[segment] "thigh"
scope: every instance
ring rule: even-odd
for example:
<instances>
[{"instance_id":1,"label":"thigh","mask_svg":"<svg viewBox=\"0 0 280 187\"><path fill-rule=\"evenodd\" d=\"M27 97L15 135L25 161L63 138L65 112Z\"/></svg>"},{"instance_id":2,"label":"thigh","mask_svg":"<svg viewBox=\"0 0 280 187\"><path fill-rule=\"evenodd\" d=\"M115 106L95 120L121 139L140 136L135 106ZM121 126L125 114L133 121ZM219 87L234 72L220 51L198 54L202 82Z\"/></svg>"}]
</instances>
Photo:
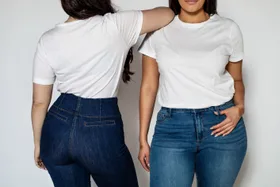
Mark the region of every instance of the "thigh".
<instances>
[{"instance_id":1,"label":"thigh","mask_svg":"<svg viewBox=\"0 0 280 187\"><path fill-rule=\"evenodd\" d=\"M112 186L117 187L138 187L138 182L134 165L132 158L128 149L125 145L121 151L120 151L118 156L109 160L108 160L106 165L103 165L103 169L101 171L100 169L98 173L92 173L92 176L98 187L108 187Z\"/></svg>"},{"instance_id":2,"label":"thigh","mask_svg":"<svg viewBox=\"0 0 280 187\"><path fill-rule=\"evenodd\" d=\"M151 148L150 162L151 172L151 179L150 181L151 187L191 187L193 180L195 164L196 140L196 133L195 126L193 122L193 118L190 113L178 112L172 112L167 109L162 109L158 114L157 118L157 122Z\"/></svg>"},{"instance_id":3,"label":"thigh","mask_svg":"<svg viewBox=\"0 0 280 187\"><path fill-rule=\"evenodd\" d=\"M43 159L43 162L47 169L51 177L55 187L90 187L90 175L88 171L77 163L73 163L65 165L56 165L47 159Z\"/></svg>"},{"instance_id":4,"label":"thigh","mask_svg":"<svg viewBox=\"0 0 280 187\"><path fill-rule=\"evenodd\" d=\"M227 136L223 137L217 137L211 136L210 131L209 133L202 142L201 145L200 150L196 157L197 161L196 169L198 182L198 187L233 187L234 183L236 179L242 164L246 153L247 145L247 140L246 131L243 119L241 119L238 124L236 128L232 133Z\"/></svg>"},{"instance_id":5,"label":"thigh","mask_svg":"<svg viewBox=\"0 0 280 187\"><path fill-rule=\"evenodd\" d=\"M129 151L126 145L125 145L122 119L120 117L116 118L114 117L112 118L104 118L100 120L92 118L80 118L80 126L76 128L76 135L74 136L76 140L73 146L76 158L78 159L81 164L89 170L94 180L99 187L108 187L112 186L117 187L138 187L138 184L134 165Z\"/></svg>"},{"instance_id":6,"label":"thigh","mask_svg":"<svg viewBox=\"0 0 280 187\"><path fill-rule=\"evenodd\" d=\"M184 149L174 148L167 148L155 146L153 145L151 149L150 162L150 186L153 187L191 187L193 182L194 173L195 167L195 153L188 151Z\"/></svg>"}]
</instances>

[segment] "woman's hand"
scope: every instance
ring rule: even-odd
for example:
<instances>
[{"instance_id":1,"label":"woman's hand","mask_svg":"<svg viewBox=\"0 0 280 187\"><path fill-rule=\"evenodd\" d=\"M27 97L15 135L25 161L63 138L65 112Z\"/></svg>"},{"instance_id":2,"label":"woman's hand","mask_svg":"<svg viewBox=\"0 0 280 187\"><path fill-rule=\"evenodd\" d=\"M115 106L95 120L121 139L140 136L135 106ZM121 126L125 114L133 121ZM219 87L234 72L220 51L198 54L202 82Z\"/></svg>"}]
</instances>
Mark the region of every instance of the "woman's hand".
<instances>
[{"instance_id":1,"label":"woman's hand","mask_svg":"<svg viewBox=\"0 0 280 187\"><path fill-rule=\"evenodd\" d=\"M224 110L220 112L220 115L226 115L227 118L222 122L219 124L212 127L211 130L213 130L212 135L215 135L215 137L222 136L220 135L225 136L229 134L234 130L242 116L244 112L244 107L242 106L235 106L228 109ZM219 114L215 112L216 116L217 115Z\"/></svg>"},{"instance_id":2,"label":"woman's hand","mask_svg":"<svg viewBox=\"0 0 280 187\"><path fill-rule=\"evenodd\" d=\"M34 154L34 158L36 166L41 169L46 170L46 168L43 163L40 157L40 146L39 145L35 145Z\"/></svg>"},{"instance_id":3,"label":"woman's hand","mask_svg":"<svg viewBox=\"0 0 280 187\"><path fill-rule=\"evenodd\" d=\"M138 158L142 166L145 170L149 172L150 170L150 165L149 161L150 153L150 147L148 143L147 142L143 144L141 144Z\"/></svg>"}]
</instances>

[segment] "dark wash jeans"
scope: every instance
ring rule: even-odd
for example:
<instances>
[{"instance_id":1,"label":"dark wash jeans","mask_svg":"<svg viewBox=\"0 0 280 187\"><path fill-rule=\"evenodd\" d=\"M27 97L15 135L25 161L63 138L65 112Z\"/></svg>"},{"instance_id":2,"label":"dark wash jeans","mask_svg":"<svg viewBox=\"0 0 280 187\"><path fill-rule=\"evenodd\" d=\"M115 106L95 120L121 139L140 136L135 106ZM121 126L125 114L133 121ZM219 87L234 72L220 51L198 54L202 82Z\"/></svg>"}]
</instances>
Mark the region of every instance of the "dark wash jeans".
<instances>
[{"instance_id":1,"label":"dark wash jeans","mask_svg":"<svg viewBox=\"0 0 280 187\"><path fill-rule=\"evenodd\" d=\"M198 187L232 187L238 174L246 153L247 143L246 131L243 119L241 118L237 126L232 133L224 137L217 137L211 136L211 127L223 121L227 117L224 115L214 115L215 111L219 112L235 105L230 101L220 106L203 109L178 109L162 108L158 114L154 137L152 142L150 159L151 175L151 187L191 187L193 181L194 173L196 173L198 183Z\"/></svg>"},{"instance_id":2,"label":"dark wash jeans","mask_svg":"<svg viewBox=\"0 0 280 187\"><path fill-rule=\"evenodd\" d=\"M53 181L55 187L90 187L90 174L99 187L138 187L138 183L134 166L131 156L125 144L124 139L123 124L117 102L117 98L101 99L86 99L69 94L62 94L50 109L47 115L43 126L41 140L41 157Z\"/></svg>"}]
</instances>

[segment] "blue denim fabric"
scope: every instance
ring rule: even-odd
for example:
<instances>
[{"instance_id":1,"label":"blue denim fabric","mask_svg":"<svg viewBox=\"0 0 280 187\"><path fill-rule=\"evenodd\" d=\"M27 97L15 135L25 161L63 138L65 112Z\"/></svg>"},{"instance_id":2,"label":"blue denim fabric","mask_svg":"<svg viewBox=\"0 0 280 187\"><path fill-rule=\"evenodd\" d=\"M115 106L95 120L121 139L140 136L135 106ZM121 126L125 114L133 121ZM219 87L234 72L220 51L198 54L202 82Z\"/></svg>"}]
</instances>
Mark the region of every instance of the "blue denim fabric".
<instances>
[{"instance_id":1,"label":"blue denim fabric","mask_svg":"<svg viewBox=\"0 0 280 187\"><path fill-rule=\"evenodd\" d=\"M178 109L162 108L158 114L154 137L152 142L150 159L151 175L151 187L191 187L195 172L198 180L198 187L232 187L235 181L245 156L247 147L247 142L246 131L243 119L241 118L233 132L227 136L223 137L217 137L211 136L211 132L210 128L226 119L226 115L220 115L220 111L234 106L234 102L230 101L220 106L203 109ZM214 114L215 110L219 115Z\"/></svg>"},{"instance_id":2,"label":"blue denim fabric","mask_svg":"<svg viewBox=\"0 0 280 187\"><path fill-rule=\"evenodd\" d=\"M134 166L131 156L125 144L124 140L123 123L117 102L117 98L101 99L86 99L68 94L62 94L53 105L48 112L43 126L41 140L41 157L53 181L55 187L90 187L90 174L99 187L138 187L138 183Z\"/></svg>"}]
</instances>

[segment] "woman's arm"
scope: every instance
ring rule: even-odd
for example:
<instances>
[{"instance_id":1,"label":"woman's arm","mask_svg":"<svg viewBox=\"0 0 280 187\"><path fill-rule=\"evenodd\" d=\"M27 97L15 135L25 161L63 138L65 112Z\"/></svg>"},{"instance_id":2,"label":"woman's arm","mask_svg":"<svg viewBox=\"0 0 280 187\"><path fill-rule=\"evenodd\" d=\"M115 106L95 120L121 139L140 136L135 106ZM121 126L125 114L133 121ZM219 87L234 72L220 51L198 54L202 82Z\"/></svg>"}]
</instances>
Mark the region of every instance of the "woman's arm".
<instances>
[{"instance_id":1,"label":"woman's arm","mask_svg":"<svg viewBox=\"0 0 280 187\"><path fill-rule=\"evenodd\" d=\"M242 61L240 61L236 63L229 62L229 63L226 68L229 73L230 73L234 80L235 93L234 96L234 102L237 107L240 108L240 113L243 114L244 112L244 106L245 88L243 83L242 70Z\"/></svg>"},{"instance_id":2,"label":"woman's arm","mask_svg":"<svg viewBox=\"0 0 280 187\"><path fill-rule=\"evenodd\" d=\"M159 83L159 77L158 66L156 60L147 56L143 55L142 80L140 95L140 141L140 148L139 159L143 167L148 171L149 171L149 146L147 138L148 133L151 119L153 111Z\"/></svg>"},{"instance_id":3,"label":"woman's arm","mask_svg":"<svg viewBox=\"0 0 280 187\"><path fill-rule=\"evenodd\" d=\"M33 94L32 115L32 123L34 140L35 150L34 154L35 160L35 164L40 168L44 169L44 167L40 159L40 148L41 132L44 120L45 120L46 114L51 100L53 85L41 85L33 83Z\"/></svg>"},{"instance_id":4,"label":"woman's arm","mask_svg":"<svg viewBox=\"0 0 280 187\"><path fill-rule=\"evenodd\" d=\"M244 100L245 90L242 77L242 61L238 61L240 62L229 62L226 68L226 70L230 73L234 80L235 93L233 98L234 100L235 106L231 108L225 110L220 112L222 115L226 115L227 117L224 121L217 125L211 128L214 132L212 134L216 136L225 136L229 134L234 130L240 119L244 113Z\"/></svg>"},{"instance_id":5,"label":"woman's arm","mask_svg":"<svg viewBox=\"0 0 280 187\"><path fill-rule=\"evenodd\" d=\"M164 7L159 7L150 10L146 10L142 11L143 13L143 22L142 26L141 33L142 34L148 33L159 29L169 24L174 18L174 13L170 8Z\"/></svg>"}]
</instances>

